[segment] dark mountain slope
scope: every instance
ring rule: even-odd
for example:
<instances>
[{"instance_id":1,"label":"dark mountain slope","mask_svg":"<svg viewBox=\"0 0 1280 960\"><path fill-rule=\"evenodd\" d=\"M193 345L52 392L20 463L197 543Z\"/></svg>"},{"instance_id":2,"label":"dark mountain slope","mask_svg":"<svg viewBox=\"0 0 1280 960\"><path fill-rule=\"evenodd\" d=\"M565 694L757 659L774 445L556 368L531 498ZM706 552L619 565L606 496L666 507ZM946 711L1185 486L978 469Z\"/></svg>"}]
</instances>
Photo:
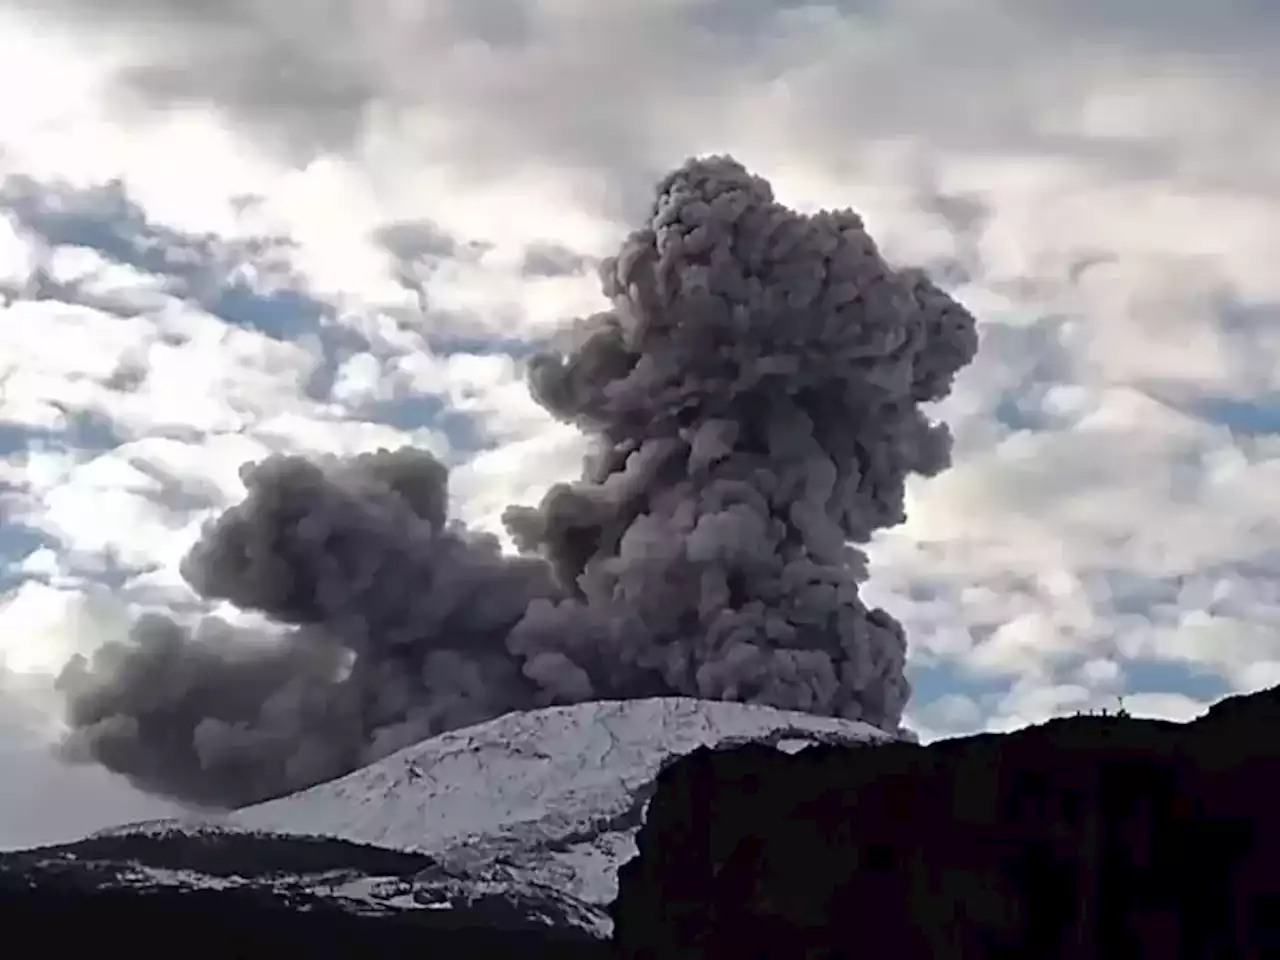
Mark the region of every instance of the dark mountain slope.
<instances>
[{"instance_id":1,"label":"dark mountain slope","mask_svg":"<svg viewBox=\"0 0 1280 960\"><path fill-rule=\"evenodd\" d=\"M506 889L488 898L481 889L462 899L441 895L443 879L431 857L335 840L214 832L112 836L0 856L0 917L7 935L62 957L99 945L123 950L135 957L209 956L221 958L298 956L309 957L526 957L585 958L606 955L607 945L579 924L572 905L534 890L519 898Z\"/></svg>"},{"instance_id":2,"label":"dark mountain slope","mask_svg":"<svg viewBox=\"0 0 1280 960\"><path fill-rule=\"evenodd\" d=\"M749 746L724 751L698 750L665 769L638 840L640 855L622 867L614 914L616 943L627 958L860 957L873 945L900 960L979 960L983 958L1196 960L1280 957L1280 738L1280 690L1225 700L1189 725L1101 715L1062 719L1006 735L982 735L921 746L895 741L868 751L818 745L793 756Z\"/></svg>"}]
</instances>

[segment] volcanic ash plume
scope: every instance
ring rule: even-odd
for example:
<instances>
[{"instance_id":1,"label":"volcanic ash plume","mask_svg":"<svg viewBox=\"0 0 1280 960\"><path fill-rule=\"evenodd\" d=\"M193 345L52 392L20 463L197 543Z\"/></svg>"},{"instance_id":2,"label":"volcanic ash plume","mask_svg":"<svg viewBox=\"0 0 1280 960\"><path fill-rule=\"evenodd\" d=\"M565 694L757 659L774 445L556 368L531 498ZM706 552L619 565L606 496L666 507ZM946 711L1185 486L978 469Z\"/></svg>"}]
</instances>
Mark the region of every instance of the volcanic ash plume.
<instances>
[{"instance_id":1,"label":"volcanic ash plume","mask_svg":"<svg viewBox=\"0 0 1280 960\"><path fill-rule=\"evenodd\" d=\"M71 730L63 747L69 759L103 764L149 791L208 806L237 806L284 794L349 771L418 739L514 710L585 700L670 695L753 701L897 728L908 696L903 631L893 617L860 601L866 555L855 545L904 518L904 481L909 473L932 475L948 465L950 434L921 413L920 404L942 398L978 346L973 317L915 269L891 270L852 210L800 215L775 202L770 185L728 157L691 160L661 182L648 219L601 268L602 287L612 309L572 323L560 352L536 357L528 374L533 395L552 414L578 426L593 442L580 480L552 487L537 508L511 507L503 518L522 555L504 555L496 538L448 522L446 469L422 450L404 449L323 462L280 456L243 468L247 498L208 526L181 569L194 590L292 626L283 636L256 634L209 616L192 627L154 614L139 621L130 640L69 661L59 680Z\"/></svg>"}]
</instances>

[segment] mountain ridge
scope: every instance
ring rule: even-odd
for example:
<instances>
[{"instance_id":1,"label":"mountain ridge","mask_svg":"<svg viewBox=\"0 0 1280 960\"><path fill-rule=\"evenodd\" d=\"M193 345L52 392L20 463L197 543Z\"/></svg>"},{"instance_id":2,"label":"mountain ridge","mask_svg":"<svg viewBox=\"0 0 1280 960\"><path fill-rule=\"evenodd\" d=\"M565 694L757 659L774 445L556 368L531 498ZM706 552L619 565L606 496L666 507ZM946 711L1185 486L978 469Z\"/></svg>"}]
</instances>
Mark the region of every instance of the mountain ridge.
<instances>
[{"instance_id":1,"label":"mountain ridge","mask_svg":"<svg viewBox=\"0 0 1280 960\"><path fill-rule=\"evenodd\" d=\"M155 904L157 897L236 902L238 910L324 912L335 917L377 916L430 938L445 929L493 930L532 938L562 936L604 943L613 931L607 908L616 895L618 866L636 853L635 839L660 770L693 749L758 743L790 753L813 744L874 744L895 739L869 724L752 704L679 698L591 702L513 713L416 743L336 780L284 797L225 813L147 820L103 829L78 842L0 856L0 885L9 899L30 890L70 890L80 899L129 894Z\"/></svg>"},{"instance_id":2,"label":"mountain ridge","mask_svg":"<svg viewBox=\"0 0 1280 960\"><path fill-rule=\"evenodd\" d=\"M465 874L506 867L530 882L555 886L586 902L603 906L616 895L616 868L635 851L632 838L641 821L649 787L665 763L700 746L729 746L750 742L767 743L785 750L813 743L866 743L892 739L883 731L861 722L802 714L756 704L665 697L626 701L598 701L509 714L414 744L343 777L300 792L218 816L146 821L100 831L95 837L134 832L229 830L292 836L323 836L392 849L425 853Z\"/></svg>"}]
</instances>

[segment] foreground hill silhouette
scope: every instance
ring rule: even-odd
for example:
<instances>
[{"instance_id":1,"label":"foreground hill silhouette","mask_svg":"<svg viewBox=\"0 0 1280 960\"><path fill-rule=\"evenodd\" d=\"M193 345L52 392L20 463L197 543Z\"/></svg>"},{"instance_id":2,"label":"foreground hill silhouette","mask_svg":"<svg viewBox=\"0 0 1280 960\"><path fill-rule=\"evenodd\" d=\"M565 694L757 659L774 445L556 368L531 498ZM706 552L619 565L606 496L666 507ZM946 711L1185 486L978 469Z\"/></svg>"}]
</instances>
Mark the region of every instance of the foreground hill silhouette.
<instances>
[{"instance_id":1,"label":"foreground hill silhouette","mask_svg":"<svg viewBox=\"0 0 1280 960\"><path fill-rule=\"evenodd\" d=\"M82 954L88 938L139 958L183 956L234 958L267 957L345 958L359 957L538 958L562 960L608 956L608 944L577 924L570 898L539 897L534 889L518 897L476 889L452 903L447 882L432 882L439 868L430 856L323 838L174 830L149 834L104 835L71 844L0 854L0 918L8 935L54 956Z\"/></svg>"},{"instance_id":2,"label":"foreground hill silhouette","mask_svg":"<svg viewBox=\"0 0 1280 960\"><path fill-rule=\"evenodd\" d=\"M1280 707L1280 688L1222 701L1193 723L1181 724L1116 716L1078 716L1003 735L980 735L921 746L899 741L869 748L813 747L792 756L750 745L725 751L698 750L664 769L638 840L640 855L623 866L613 914L618 955L631 960L713 958L853 958L887 950L896 960L982 958L1195 960L1280 957Z\"/></svg>"}]
</instances>

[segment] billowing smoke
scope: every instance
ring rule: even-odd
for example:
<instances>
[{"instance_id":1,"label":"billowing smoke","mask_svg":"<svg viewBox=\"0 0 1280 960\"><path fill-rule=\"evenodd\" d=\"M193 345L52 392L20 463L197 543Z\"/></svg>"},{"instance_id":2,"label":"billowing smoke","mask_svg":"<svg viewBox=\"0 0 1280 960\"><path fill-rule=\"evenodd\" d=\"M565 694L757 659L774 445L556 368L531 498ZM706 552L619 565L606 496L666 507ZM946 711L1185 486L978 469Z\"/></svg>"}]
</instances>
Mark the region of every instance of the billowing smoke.
<instances>
[{"instance_id":1,"label":"billowing smoke","mask_svg":"<svg viewBox=\"0 0 1280 960\"><path fill-rule=\"evenodd\" d=\"M447 470L426 452L404 449L323 462L279 455L242 469L248 497L209 525L181 568L194 590L294 627L284 637L259 635L209 616L192 629L159 615L140 619L130 639L68 663L59 680L70 724L65 755L116 770L146 790L206 806L240 806L333 778L418 739L507 712L557 703L670 694L752 701L897 728L908 697L903 629L889 614L860 602L866 555L855 545L903 519L906 475L936 473L948 463L950 437L919 405L942 398L978 348L974 318L915 269L891 270L852 210L800 215L775 202L770 185L725 156L690 160L660 183L648 219L600 269L610 310L575 322L560 351L531 362L529 387L545 409L584 430L593 443L579 480L552 488L537 508L511 507L503 518L522 555L504 554L497 540L447 520Z\"/></svg>"}]
</instances>

